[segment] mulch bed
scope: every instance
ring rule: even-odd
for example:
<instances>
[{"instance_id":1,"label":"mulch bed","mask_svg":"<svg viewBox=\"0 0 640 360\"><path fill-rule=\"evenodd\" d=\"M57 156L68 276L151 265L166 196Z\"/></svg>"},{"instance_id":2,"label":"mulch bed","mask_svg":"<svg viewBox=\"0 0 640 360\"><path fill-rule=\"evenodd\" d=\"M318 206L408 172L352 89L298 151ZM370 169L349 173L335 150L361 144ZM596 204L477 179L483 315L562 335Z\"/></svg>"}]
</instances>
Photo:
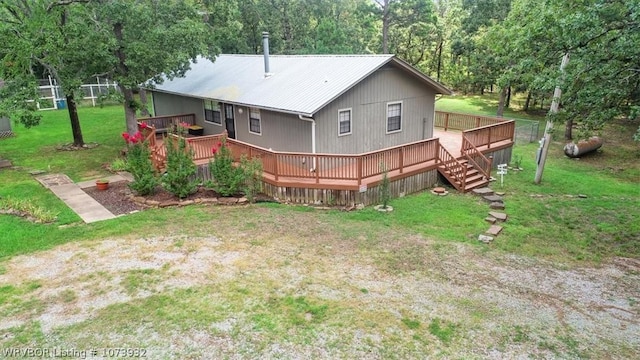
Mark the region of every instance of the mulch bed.
<instances>
[{"instance_id":1,"label":"mulch bed","mask_svg":"<svg viewBox=\"0 0 640 360\"><path fill-rule=\"evenodd\" d=\"M119 181L117 182L113 182L109 184L109 189L105 190L97 190L96 186L83 189L86 193L106 208L115 215L127 214L133 211L142 210L144 207L134 202L128 197L131 193L127 181Z\"/></svg>"},{"instance_id":2,"label":"mulch bed","mask_svg":"<svg viewBox=\"0 0 640 360\"><path fill-rule=\"evenodd\" d=\"M241 194L236 197L222 197L214 191L200 187L196 192L183 199L179 199L172 194L166 191L161 187L157 188L154 194L142 197L134 197L132 192L128 186L128 181L111 182L108 190L99 190L94 186L83 190L115 215L120 215L142 210L146 208L167 205L176 206L197 203L216 203L229 205L234 204L242 204L246 203L246 199L239 201L239 199L243 199ZM272 202L275 200L263 194L256 195L256 202Z\"/></svg>"}]
</instances>

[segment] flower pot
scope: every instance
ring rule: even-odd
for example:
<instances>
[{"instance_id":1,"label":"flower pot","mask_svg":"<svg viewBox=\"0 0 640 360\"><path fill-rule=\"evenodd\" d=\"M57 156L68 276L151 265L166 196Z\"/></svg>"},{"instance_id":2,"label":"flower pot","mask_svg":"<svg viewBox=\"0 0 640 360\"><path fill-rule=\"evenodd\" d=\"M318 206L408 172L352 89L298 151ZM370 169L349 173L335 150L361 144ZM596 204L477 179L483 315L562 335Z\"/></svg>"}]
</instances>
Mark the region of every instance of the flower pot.
<instances>
[{"instance_id":1,"label":"flower pot","mask_svg":"<svg viewBox=\"0 0 640 360\"><path fill-rule=\"evenodd\" d=\"M101 180L97 180L96 183L96 188L99 190L107 190L109 187L109 181Z\"/></svg>"}]
</instances>

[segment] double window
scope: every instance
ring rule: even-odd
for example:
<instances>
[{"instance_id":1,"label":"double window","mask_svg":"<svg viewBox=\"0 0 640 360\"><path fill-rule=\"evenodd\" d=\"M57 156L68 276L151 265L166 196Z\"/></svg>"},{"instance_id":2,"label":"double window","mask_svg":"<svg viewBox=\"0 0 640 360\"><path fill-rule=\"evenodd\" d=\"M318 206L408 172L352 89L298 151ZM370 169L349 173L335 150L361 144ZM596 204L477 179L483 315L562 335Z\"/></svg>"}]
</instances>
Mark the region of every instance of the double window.
<instances>
[{"instance_id":1,"label":"double window","mask_svg":"<svg viewBox=\"0 0 640 360\"><path fill-rule=\"evenodd\" d=\"M352 133L352 109L342 109L338 111L338 135L340 136L344 135L348 135Z\"/></svg>"},{"instance_id":2,"label":"double window","mask_svg":"<svg viewBox=\"0 0 640 360\"><path fill-rule=\"evenodd\" d=\"M205 122L213 123L218 125L222 125L221 118L220 106L218 102L210 100L204 100L204 104Z\"/></svg>"},{"instance_id":3,"label":"double window","mask_svg":"<svg viewBox=\"0 0 640 360\"><path fill-rule=\"evenodd\" d=\"M387 103L387 133L399 132L402 128L402 102L398 102L394 103Z\"/></svg>"},{"instance_id":4,"label":"double window","mask_svg":"<svg viewBox=\"0 0 640 360\"><path fill-rule=\"evenodd\" d=\"M254 134L261 135L261 121L260 110L255 108L250 108L249 113L249 132Z\"/></svg>"}]
</instances>

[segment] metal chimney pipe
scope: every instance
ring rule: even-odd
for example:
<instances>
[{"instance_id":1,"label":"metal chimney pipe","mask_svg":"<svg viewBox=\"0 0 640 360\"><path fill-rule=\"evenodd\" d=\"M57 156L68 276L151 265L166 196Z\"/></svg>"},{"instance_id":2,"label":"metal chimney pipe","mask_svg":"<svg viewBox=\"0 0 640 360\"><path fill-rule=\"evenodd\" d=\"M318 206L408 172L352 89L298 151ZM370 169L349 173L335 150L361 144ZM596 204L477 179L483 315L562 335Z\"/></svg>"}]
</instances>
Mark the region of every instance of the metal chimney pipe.
<instances>
[{"instance_id":1,"label":"metal chimney pipe","mask_svg":"<svg viewBox=\"0 0 640 360\"><path fill-rule=\"evenodd\" d=\"M269 77L271 75L270 71L269 58L269 33L267 32L262 32L263 42L264 61L264 65L265 77Z\"/></svg>"}]
</instances>

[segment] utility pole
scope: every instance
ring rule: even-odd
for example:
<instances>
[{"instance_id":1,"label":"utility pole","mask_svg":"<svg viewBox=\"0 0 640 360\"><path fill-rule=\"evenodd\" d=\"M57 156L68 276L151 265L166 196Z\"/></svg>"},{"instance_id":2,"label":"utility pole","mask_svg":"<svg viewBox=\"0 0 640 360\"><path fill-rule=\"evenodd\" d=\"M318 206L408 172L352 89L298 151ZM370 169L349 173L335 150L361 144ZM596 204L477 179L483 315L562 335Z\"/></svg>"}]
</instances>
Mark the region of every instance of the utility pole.
<instances>
[{"instance_id":1,"label":"utility pole","mask_svg":"<svg viewBox=\"0 0 640 360\"><path fill-rule=\"evenodd\" d=\"M552 103L547 118L544 136L541 140L541 146L538 151L537 162L537 168L534 180L535 184L540 184L544 168L551 139L551 132L553 128L553 115L558 113L560 99L562 90L560 86L562 81L555 87ZM563 57L560 68L561 75L561 81L564 77L564 70L569 61L569 53L566 53Z\"/></svg>"}]
</instances>

